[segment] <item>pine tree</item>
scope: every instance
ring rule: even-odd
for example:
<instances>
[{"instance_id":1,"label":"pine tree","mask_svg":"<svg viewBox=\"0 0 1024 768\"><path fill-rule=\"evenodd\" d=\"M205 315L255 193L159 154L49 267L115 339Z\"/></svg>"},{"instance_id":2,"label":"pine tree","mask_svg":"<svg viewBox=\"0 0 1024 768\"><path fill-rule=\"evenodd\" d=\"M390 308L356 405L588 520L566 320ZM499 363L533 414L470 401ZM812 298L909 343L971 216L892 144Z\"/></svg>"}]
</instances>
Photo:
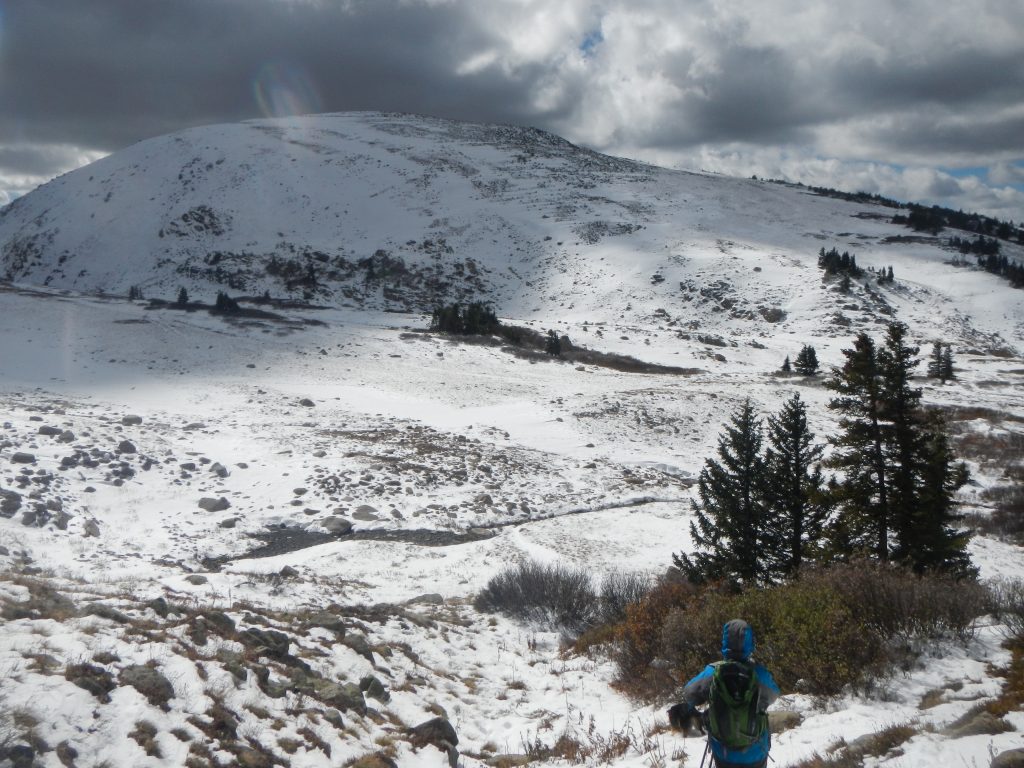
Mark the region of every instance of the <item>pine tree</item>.
<instances>
[{"instance_id":1,"label":"pine tree","mask_svg":"<svg viewBox=\"0 0 1024 768\"><path fill-rule=\"evenodd\" d=\"M554 330L549 330L547 334L545 350L548 355L556 357L560 357L562 352L560 340Z\"/></svg>"},{"instance_id":2,"label":"pine tree","mask_svg":"<svg viewBox=\"0 0 1024 768\"><path fill-rule=\"evenodd\" d=\"M186 306L189 302L189 298L187 290L183 287L180 287L177 297L176 301L176 305L180 307Z\"/></svg>"},{"instance_id":3,"label":"pine tree","mask_svg":"<svg viewBox=\"0 0 1024 768\"><path fill-rule=\"evenodd\" d=\"M823 476L818 463L823 455L823 446L814 443L814 435L807 425L807 408L797 393L777 413L767 418L766 485L767 510L766 521L766 549L773 574L782 577L796 574L804 562L814 559L821 545L822 534L831 507L823 491Z\"/></svg>"},{"instance_id":4,"label":"pine tree","mask_svg":"<svg viewBox=\"0 0 1024 768\"><path fill-rule=\"evenodd\" d=\"M843 473L842 481L834 490L834 496L839 505L840 513L833 531L834 546L840 554L852 554L858 551L870 551L879 561L889 560L891 539L888 481L881 413L882 408L877 353L874 341L863 331L855 338L853 349L843 350L846 361L841 369L836 369L826 386L838 394L827 406L840 415L839 432L830 440L835 450L827 463Z\"/></svg>"},{"instance_id":5,"label":"pine tree","mask_svg":"<svg viewBox=\"0 0 1024 768\"><path fill-rule=\"evenodd\" d=\"M939 377L943 383L950 380L954 380L955 377L951 346L947 344L941 354L941 362L939 372Z\"/></svg>"},{"instance_id":6,"label":"pine tree","mask_svg":"<svg viewBox=\"0 0 1024 768\"><path fill-rule=\"evenodd\" d=\"M878 368L883 440L887 473L890 525L895 534L896 546L893 557L899 560L905 559L913 542L913 514L918 501L919 460L922 453L925 436L919 422L921 414L920 404L921 390L911 387L911 374L920 361L916 356L920 348L907 344L907 326L896 321L888 326L885 343L878 353Z\"/></svg>"},{"instance_id":7,"label":"pine tree","mask_svg":"<svg viewBox=\"0 0 1024 768\"><path fill-rule=\"evenodd\" d=\"M814 347L806 344L802 348L795 361L795 370L802 375L807 376L813 375L819 370L819 365Z\"/></svg>"},{"instance_id":8,"label":"pine tree","mask_svg":"<svg viewBox=\"0 0 1024 768\"><path fill-rule=\"evenodd\" d=\"M762 430L749 399L732 418L719 438L718 459L707 459L698 479L698 501L692 501L695 520L691 522L690 530L695 550L692 554L673 555L673 562L693 583L723 579L749 585L768 581L768 566L764 549L771 544L766 538L764 493L765 471L761 453Z\"/></svg>"},{"instance_id":9,"label":"pine tree","mask_svg":"<svg viewBox=\"0 0 1024 768\"><path fill-rule=\"evenodd\" d=\"M785 373L790 373L792 369L789 356L787 355L782 365L780 370Z\"/></svg>"},{"instance_id":10,"label":"pine tree","mask_svg":"<svg viewBox=\"0 0 1024 768\"><path fill-rule=\"evenodd\" d=\"M929 378L935 378L942 379L942 368L943 346L941 342L935 341L933 345L927 368L927 374Z\"/></svg>"}]
</instances>

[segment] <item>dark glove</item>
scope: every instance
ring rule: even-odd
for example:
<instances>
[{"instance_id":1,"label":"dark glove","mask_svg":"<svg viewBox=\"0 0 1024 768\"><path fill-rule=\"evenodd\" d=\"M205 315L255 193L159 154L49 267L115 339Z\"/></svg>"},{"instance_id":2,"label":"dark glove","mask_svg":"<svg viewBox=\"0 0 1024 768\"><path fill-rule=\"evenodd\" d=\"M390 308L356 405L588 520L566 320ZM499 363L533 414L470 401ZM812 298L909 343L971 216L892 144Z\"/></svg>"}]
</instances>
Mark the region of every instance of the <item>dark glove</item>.
<instances>
[{"instance_id":1,"label":"dark glove","mask_svg":"<svg viewBox=\"0 0 1024 768\"><path fill-rule=\"evenodd\" d=\"M668 719L671 726L676 729L680 730L689 735L694 732L695 726L698 732L703 732L702 724L700 714L696 708L684 701L674 705L667 710Z\"/></svg>"}]
</instances>

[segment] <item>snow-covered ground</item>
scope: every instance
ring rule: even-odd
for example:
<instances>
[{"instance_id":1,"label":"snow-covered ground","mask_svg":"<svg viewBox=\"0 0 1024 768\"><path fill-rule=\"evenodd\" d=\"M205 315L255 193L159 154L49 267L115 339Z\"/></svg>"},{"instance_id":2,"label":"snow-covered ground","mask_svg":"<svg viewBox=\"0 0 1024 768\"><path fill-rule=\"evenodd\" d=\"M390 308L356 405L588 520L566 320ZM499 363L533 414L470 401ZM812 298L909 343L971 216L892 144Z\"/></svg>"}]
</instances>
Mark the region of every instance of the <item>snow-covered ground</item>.
<instances>
[{"instance_id":1,"label":"snow-covered ground","mask_svg":"<svg viewBox=\"0 0 1024 768\"><path fill-rule=\"evenodd\" d=\"M746 397L768 413L798 390L822 439L835 429L821 380L778 376L780 361L812 343L827 370L861 328L880 338L887 320L901 319L927 355L933 339L952 343L959 379L943 386L921 378L925 402L960 409L956 429L973 436L1024 432L1024 305L1021 294L990 274L949 264L952 255L931 242L885 243L905 231L874 217L882 211L760 182L664 171L592 155L539 135L414 119L363 115L214 127L143 143L34 192L0 216L0 243L24 242L35 227L38 264L3 262L16 283L0 286L0 435L1 545L0 706L13 733L46 742L37 764L95 766L175 766L217 757L225 764L329 766L384 749L401 766L443 766L445 756L431 745L414 752L402 729L444 712L457 729L466 767L574 733L585 744L626 744L616 766L699 765L703 742L668 732L661 709L628 700L612 687L609 661L562 653L557 634L474 611L471 598L501 567L526 557L585 566L597 576L615 570L661 573L687 547L691 486L726 420ZM228 318L111 298L134 284L170 300L180 282L201 299L219 288L176 268L200 263L211 249L272 255L312 248L353 260L385 247L413 265L436 258L421 245L441 235L461 260L472 254L488 296L506 322L565 333L578 345L694 370L686 375L644 374L516 356L500 346L464 344L421 332L429 319L378 287L340 277L314 295L326 309L276 309L286 321ZM803 714L803 724L776 737L773 756L781 766L889 726L913 721L922 731L878 765L987 765L991 754L1020 744L1021 712L1006 717L1018 732L952 739L941 729L1001 688L997 668L1008 660L998 624L986 618L969 644L939 644L872 698L852 695L825 702L793 694L776 706ZM820 246L854 249L862 266L894 266L896 284L841 295L821 279L815 256ZM971 546L983 578L1024 577L1021 548L979 536ZM323 701L344 702L340 685L371 675L390 692L335 717ZM999 468L970 457L976 480L961 494L968 511L987 511L984 489L1005 483ZM218 211L225 232L170 235L169 225L202 203ZM310 533L302 549L240 559L279 526ZM127 681L133 665L153 666L171 683L171 699L147 698ZM256 268L246 273L246 293L284 295L283 283ZM267 638L242 632L253 627L287 632L289 646L265 663ZM249 751L205 755L225 728ZM76 676L111 686L108 702L68 680ZM311 536L351 522L357 534L339 539ZM332 606L345 625L344 635L317 611ZM224 498L228 507L209 512L198 504ZM179 168L195 155L195 181Z\"/></svg>"}]
</instances>

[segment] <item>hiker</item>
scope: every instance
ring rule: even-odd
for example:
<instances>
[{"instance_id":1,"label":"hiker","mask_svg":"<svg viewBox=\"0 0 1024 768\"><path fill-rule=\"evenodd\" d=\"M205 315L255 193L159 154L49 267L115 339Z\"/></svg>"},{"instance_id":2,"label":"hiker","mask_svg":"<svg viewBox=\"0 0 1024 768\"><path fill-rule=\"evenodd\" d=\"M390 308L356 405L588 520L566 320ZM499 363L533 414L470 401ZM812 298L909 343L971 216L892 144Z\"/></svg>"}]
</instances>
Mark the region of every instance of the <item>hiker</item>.
<instances>
[{"instance_id":1,"label":"hiker","mask_svg":"<svg viewBox=\"0 0 1024 768\"><path fill-rule=\"evenodd\" d=\"M669 709L669 720L673 726L688 730L695 717L700 717L707 728L710 748L715 768L764 768L767 764L770 742L766 709L779 695L779 689L768 669L750 660L754 649L753 629L743 620L735 619L724 624L722 639L723 661L711 664L687 683L682 693L683 701ZM708 709L701 716L696 707L708 703Z\"/></svg>"}]
</instances>

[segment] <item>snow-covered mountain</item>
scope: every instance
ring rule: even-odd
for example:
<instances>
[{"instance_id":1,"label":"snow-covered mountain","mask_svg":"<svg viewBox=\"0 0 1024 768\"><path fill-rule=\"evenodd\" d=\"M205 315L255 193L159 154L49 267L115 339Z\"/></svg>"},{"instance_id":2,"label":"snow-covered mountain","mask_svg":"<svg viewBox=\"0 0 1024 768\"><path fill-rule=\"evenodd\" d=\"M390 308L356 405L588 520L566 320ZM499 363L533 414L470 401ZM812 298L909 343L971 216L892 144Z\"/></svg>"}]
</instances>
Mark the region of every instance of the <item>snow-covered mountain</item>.
<instances>
[{"instance_id":1,"label":"snow-covered mountain","mask_svg":"<svg viewBox=\"0 0 1024 768\"><path fill-rule=\"evenodd\" d=\"M993 275L959 263L941 242L889 223L891 210L814 195L786 185L661 169L596 154L539 131L382 114L343 114L207 127L147 141L53 181L0 211L0 575L0 748L24 744L42 766L442 766L447 758L431 745L419 748L404 729L443 713L459 731L462 766L565 764L540 750L566 733L588 743L625 745L608 763L623 768L700 764L703 742L667 732L661 706L631 700L610 684L614 668L604 658L561 654L558 632L476 612L470 600L502 566L526 558L584 566L597 576L619 570L657 574L688 546L692 485L725 420L747 398L764 414L799 391L820 441L836 429L821 379L778 375L781 361L811 343L826 370L860 329L880 338L886 322L902 319L925 354L932 339L952 343L958 379L943 385L920 377L926 404L944 408L975 480L959 494L967 512L987 515L1024 438L1024 295ZM784 766L897 723L914 723L913 736L872 765L982 764L1020 738L1017 732L951 736L943 729L997 694L1008 658L998 621L989 617L971 640L927 647L891 688L824 701L792 692L777 705L803 722L776 736L772 755ZM644 374L420 333L434 303L473 298L491 302L505 322L566 334L578 345L674 367ZM173 300L180 286L205 303L222 289L236 296L271 294L274 316L213 314L127 300L133 286L150 299ZM862 267L893 267L895 282L856 281L845 294L817 268L818 249L852 250ZM1024 575L1021 548L982 534L970 546L984 579ZM1024 730L1024 714L1014 710L1004 722Z\"/></svg>"},{"instance_id":2,"label":"snow-covered mountain","mask_svg":"<svg viewBox=\"0 0 1024 768\"><path fill-rule=\"evenodd\" d=\"M487 299L505 316L541 315L594 320L596 312L671 327L723 327L753 335L792 327L784 318L813 319L820 328L846 323L834 298L823 292L814 261L820 246L850 249L863 267L894 267L901 289L894 298L922 332L1024 333L1020 296L992 276L951 266L953 253L888 222L890 209L821 197L777 184L667 170L600 155L534 129L469 124L391 114L359 113L259 121L199 128L145 141L53 181L0 211L0 274L7 280L85 292L126 293L134 285L150 298L173 298L180 285L196 298L211 297L216 290L393 310L425 311L446 300ZM853 301L845 313L853 326L877 308Z\"/></svg>"}]
</instances>

